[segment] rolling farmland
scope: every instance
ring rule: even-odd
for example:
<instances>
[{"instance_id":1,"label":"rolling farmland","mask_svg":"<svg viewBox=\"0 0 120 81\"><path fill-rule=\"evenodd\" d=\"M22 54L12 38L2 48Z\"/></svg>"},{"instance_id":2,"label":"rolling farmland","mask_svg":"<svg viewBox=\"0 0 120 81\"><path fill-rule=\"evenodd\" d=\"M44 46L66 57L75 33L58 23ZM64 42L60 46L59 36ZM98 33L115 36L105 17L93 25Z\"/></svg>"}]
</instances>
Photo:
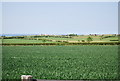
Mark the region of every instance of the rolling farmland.
<instances>
[{"instance_id":1,"label":"rolling farmland","mask_svg":"<svg viewBox=\"0 0 120 81\"><path fill-rule=\"evenodd\" d=\"M64 1L58 0L54 1L48 0L49 1L29 0L1 0L0 3L1 12L0 15L1 19L0 21L1 25L0 38L0 78L1 81L50 81L69 81L67 80L74 81L91 81L95 80L100 81L98 80L105 81L103 80L114 81L112 80L119 81L120 79L120 54L119 56L120 50L120 35L118 25L119 27L119 20L120 8L120 3L118 0L114 1L105 0L105 1L98 0L92 1L88 0L82 1L74 1L68 0Z\"/></svg>"},{"instance_id":2,"label":"rolling farmland","mask_svg":"<svg viewBox=\"0 0 120 81\"><path fill-rule=\"evenodd\" d=\"M16 43L45 43L41 40L33 40L21 39L3 39L3 44L6 43L13 43L11 44ZM51 41L46 41L46 43L54 43Z\"/></svg>"},{"instance_id":3,"label":"rolling farmland","mask_svg":"<svg viewBox=\"0 0 120 81\"><path fill-rule=\"evenodd\" d=\"M1 37L2 45L2 56L3 66L2 64L3 70L3 79L20 79L21 74L22 75L33 75L34 78L39 79L69 80L73 80L92 79L118 79L118 47L119 43L118 39L118 35L98 35L94 36L90 35L83 35L85 36L80 35L76 36L60 35L36 35L34 36L21 36Z\"/></svg>"},{"instance_id":4,"label":"rolling farmland","mask_svg":"<svg viewBox=\"0 0 120 81\"><path fill-rule=\"evenodd\" d=\"M89 35L85 35L81 36L83 35L73 36L63 35L65 36L59 35L36 35L34 36L21 36L5 37L1 38L3 39L2 41L2 45L82 45L80 44L87 45L91 44L94 45L119 45L118 36L116 35L117 36L113 35L103 35L105 36L101 35L93 36ZM90 42L88 38L90 37Z\"/></svg>"},{"instance_id":5,"label":"rolling farmland","mask_svg":"<svg viewBox=\"0 0 120 81\"><path fill-rule=\"evenodd\" d=\"M97 45L78 46L73 45L75 46L70 45L72 46L3 46L3 79L19 79L21 75L27 74L32 75L37 79L62 79L66 80L71 79L69 80L92 79L117 79L118 77L117 70L118 72L118 47L117 45L111 46L113 45L107 46L109 45L102 45L96 46Z\"/></svg>"}]
</instances>

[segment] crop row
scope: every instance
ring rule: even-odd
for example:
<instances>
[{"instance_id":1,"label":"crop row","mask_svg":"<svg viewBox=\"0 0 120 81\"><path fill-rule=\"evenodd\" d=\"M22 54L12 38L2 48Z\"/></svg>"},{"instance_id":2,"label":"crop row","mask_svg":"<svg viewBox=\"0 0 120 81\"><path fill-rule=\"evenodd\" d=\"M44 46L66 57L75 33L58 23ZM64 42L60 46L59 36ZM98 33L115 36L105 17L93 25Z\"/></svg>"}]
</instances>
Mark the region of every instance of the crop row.
<instances>
[{"instance_id":1,"label":"crop row","mask_svg":"<svg viewBox=\"0 0 120 81\"><path fill-rule=\"evenodd\" d=\"M101 46L97 46L93 45L94 46L3 46L3 79L19 79L21 75L31 75L36 79L54 79L71 80L90 79L117 79L118 73L117 75L118 67L118 46L104 46L106 45Z\"/></svg>"}]
</instances>

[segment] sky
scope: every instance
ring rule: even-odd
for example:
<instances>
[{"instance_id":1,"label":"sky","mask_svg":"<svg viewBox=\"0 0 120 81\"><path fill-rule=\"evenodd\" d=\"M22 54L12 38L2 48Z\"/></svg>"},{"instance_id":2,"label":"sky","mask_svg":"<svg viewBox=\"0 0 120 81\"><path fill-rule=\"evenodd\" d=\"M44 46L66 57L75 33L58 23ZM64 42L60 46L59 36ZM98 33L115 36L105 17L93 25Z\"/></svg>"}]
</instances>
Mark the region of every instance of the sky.
<instances>
[{"instance_id":1,"label":"sky","mask_svg":"<svg viewBox=\"0 0 120 81\"><path fill-rule=\"evenodd\" d=\"M3 2L119 2L119 0L0 0Z\"/></svg>"},{"instance_id":2,"label":"sky","mask_svg":"<svg viewBox=\"0 0 120 81\"><path fill-rule=\"evenodd\" d=\"M113 34L118 33L118 3L116 2L3 2L2 5L2 25L3 23L2 29L2 33L5 34L68 34L72 33L79 34Z\"/></svg>"},{"instance_id":3,"label":"sky","mask_svg":"<svg viewBox=\"0 0 120 81\"><path fill-rule=\"evenodd\" d=\"M2 3L0 1L0 34L2 34Z\"/></svg>"}]
</instances>

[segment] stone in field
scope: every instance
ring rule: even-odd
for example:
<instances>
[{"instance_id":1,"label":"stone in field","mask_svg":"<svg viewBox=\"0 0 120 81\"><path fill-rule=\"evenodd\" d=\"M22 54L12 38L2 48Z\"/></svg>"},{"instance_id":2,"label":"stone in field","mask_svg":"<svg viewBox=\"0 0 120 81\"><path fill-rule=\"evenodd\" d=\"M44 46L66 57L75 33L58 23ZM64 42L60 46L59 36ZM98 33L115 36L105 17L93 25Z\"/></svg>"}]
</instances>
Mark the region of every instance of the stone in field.
<instances>
[{"instance_id":1,"label":"stone in field","mask_svg":"<svg viewBox=\"0 0 120 81\"><path fill-rule=\"evenodd\" d=\"M22 75L21 77L21 81L32 81L32 76L30 75Z\"/></svg>"}]
</instances>

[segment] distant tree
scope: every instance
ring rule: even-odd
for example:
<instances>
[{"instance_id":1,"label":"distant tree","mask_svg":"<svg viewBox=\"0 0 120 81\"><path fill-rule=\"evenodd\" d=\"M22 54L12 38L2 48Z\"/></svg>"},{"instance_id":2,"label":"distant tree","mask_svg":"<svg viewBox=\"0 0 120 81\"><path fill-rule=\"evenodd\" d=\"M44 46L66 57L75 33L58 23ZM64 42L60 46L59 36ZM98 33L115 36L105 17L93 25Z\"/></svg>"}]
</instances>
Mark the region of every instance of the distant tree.
<instances>
[{"instance_id":1,"label":"distant tree","mask_svg":"<svg viewBox=\"0 0 120 81\"><path fill-rule=\"evenodd\" d=\"M77 34L69 34L69 36L77 36Z\"/></svg>"},{"instance_id":2,"label":"distant tree","mask_svg":"<svg viewBox=\"0 0 120 81\"><path fill-rule=\"evenodd\" d=\"M93 34L96 36L97 36L97 34Z\"/></svg>"},{"instance_id":3,"label":"distant tree","mask_svg":"<svg viewBox=\"0 0 120 81\"><path fill-rule=\"evenodd\" d=\"M93 34L88 34L91 36Z\"/></svg>"},{"instance_id":4,"label":"distant tree","mask_svg":"<svg viewBox=\"0 0 120 81\"><path fill-rule=\"evenodd\" d=\"M93 38L92 37L88 37L87 40L89 42L93 41Z\"/></svg>"},{"instance_id":5,"label":"distant tree","mask_svg":"<svg viewBox=\"0 0 120 81\"><path fill-rule=\"evenodd\" d=\"M83 42L85 42L85 40L80 40Z\"/></svg>"},{"instance_id":6,"label":"distant tree","mask_svg":"<svg viewBox=\"0 0 120 81\"><path fill-rule=\"evenodd\" d=\"M46 42L46 40L42 40L42 42Z\"/></svg>"}]
</instances>

